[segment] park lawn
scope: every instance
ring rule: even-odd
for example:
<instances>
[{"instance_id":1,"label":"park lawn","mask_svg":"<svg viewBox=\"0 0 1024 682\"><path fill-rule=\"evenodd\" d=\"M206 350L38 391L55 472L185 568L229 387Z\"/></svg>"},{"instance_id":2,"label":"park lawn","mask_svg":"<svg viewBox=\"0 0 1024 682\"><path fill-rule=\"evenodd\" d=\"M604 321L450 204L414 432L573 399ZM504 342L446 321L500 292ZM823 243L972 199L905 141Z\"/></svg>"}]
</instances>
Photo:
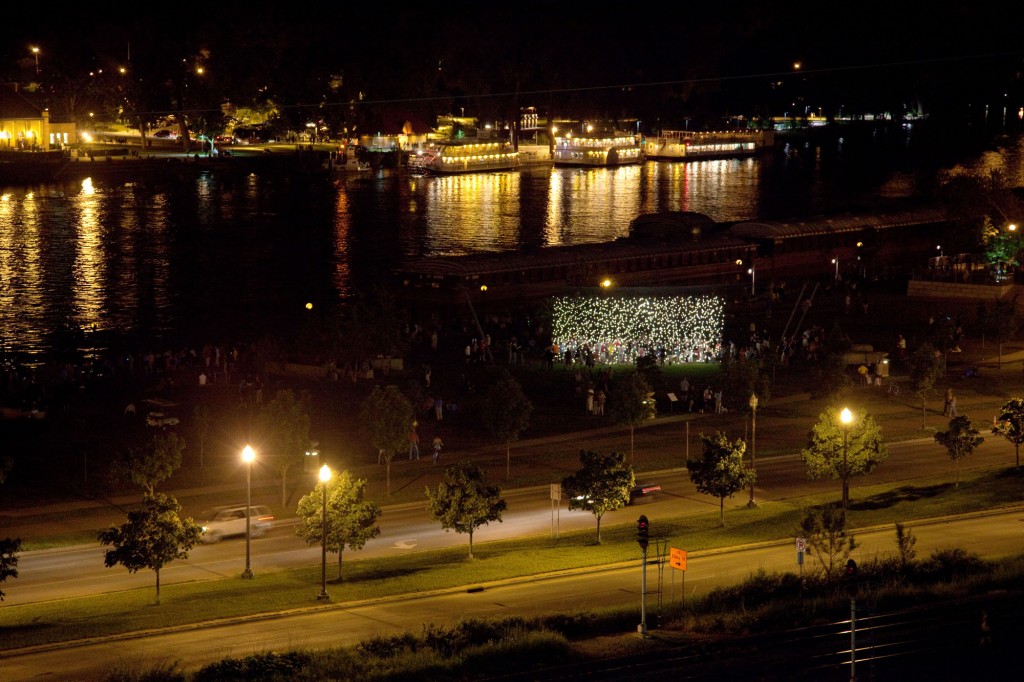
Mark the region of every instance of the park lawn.
<instances>
[{"instance_id":1,"label":"park lawn","mask_svg":"<svg viewBox=\"0 0 1024 682\"><path fill-rule=\"evenodd\" d=\"M0 608L0 650L171 627L187 627L198 623L308 609L328 609L365 600L402 597L408 594L461 588L561 571L611 565L639 560L632 523L602 527L602 544L596 544L596 530L563 533L558 541L546 536L474 544L474 559L468 559L468 544L398 557L355 559L352 551L345 554L343 583L333 580L337 571L336 557L329 565L331 605L316 602L320 579L319 565L262 573L256 580L220 579L162 586L160 606L155 604L155 587L57 601L8 606ZM1024 502L1023 474L1008 468L966 471L957 490L949 477L923 478L911 484L854 487L848 519L850 529L892 524L894 518L907 522L937 516L975 511ZM836 501L837 494L825 494L765 503L753 510L740 506L726 510L726 527L720 527L717 512L656 519L652 526L652 540L663 540L666 546L684 542L693 559L696 552L757 542L789 541L808 508Z\"/></svg>"}]
</instances>

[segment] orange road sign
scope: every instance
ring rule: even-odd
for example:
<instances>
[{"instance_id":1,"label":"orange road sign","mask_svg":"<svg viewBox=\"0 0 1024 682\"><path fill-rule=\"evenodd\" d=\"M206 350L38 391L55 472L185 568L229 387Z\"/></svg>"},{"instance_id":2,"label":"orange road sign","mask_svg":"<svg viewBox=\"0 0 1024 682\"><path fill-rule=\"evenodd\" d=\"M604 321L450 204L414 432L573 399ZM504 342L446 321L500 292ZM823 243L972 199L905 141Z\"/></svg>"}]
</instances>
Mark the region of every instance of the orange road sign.
<instances>
[{"instance_id":1,"label":"orange road sign","mask_svg":"<svg viewBox=\"0 0 1024 682\"><path fill-rule=\"evenodd\" d=\"M687 551L675 548L670 548L670 566L677 569L684 571L686 570L686 552Z\"/></svg>"}]
</instances>

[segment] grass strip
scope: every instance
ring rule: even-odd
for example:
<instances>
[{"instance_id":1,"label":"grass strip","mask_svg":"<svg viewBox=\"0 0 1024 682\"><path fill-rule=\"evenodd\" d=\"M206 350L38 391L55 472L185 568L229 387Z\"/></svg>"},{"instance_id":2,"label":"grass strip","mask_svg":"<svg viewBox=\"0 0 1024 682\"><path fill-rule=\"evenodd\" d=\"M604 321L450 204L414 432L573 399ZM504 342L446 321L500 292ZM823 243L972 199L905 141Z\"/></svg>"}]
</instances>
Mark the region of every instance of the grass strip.
<instances>
[{"instance_id":1,"label":"grass strip","mask_svg":"<svg viewBox=\"0 0 1024 682\"><path fill-rule=\"evenodd\" d=\"M9 606L0 609L0 651L62 641L140 631L305 608L330 608L347 602L465 586L556 571L605 565L638 560L633 523L602 527L602 544L596 544L596 530L563 533L559 541L545 536L474 544L475 559L469 561L467 545L394 557L352 559L353 553L346 553L343 582L329 581L334 606L317 606L315 595L319 591L320 565L264 573L255 581L220 579L162 586L161 605L155 605L155 587L49 602ZM1023 475L1009 468L964 471L959 489L946 477L927 477L910 483L858 487L847 517L851 529L981 510L1024 502ZM768 502L754 510L738 507L726 511L726 527L719 527L718 511L657 519L656 537L671 541L684 538L689 552L791 538L807 508L836 501L835 493Z\"/></svg>"}]
</instances>

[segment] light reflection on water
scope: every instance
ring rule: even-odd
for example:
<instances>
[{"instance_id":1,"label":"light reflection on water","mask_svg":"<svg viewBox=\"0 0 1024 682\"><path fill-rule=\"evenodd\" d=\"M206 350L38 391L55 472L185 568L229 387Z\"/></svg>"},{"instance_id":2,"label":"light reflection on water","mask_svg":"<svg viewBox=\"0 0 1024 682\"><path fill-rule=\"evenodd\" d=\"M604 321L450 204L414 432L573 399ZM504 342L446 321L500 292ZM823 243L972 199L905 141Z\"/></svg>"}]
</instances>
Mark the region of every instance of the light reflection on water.
<instances>
[{"instance_id":1,"label":"light reflection on water","mask_svg":"<svg viewBox=\"0 0 1024 682\"><path fill-rule=\"evenodd\" d=\"M75 330L74 342L82 347L101 346L120 336L138 336L136 343L227 342L309 322L306 302L321 312L385 277L404 257L508 250L608 241L627 236L630 221L643 212L696 210L722 222L828 211L837 200L912 194L914 171L873 169L869 183L852 171L841 174L830 168L828 151L804 148L762 158L681 163L655 162L610 169L526 168L520 171L443 177L411 177L394 170L329 179L231 178L208 175L167 184L119 182L97 178L81 183L5 190L0 202L0 341L6 349L35 353L52 349L63 330ZM964 163L964 169L998 170L1012 184L1024 185L1021 139Z\"/></svg>"}]
</instances>

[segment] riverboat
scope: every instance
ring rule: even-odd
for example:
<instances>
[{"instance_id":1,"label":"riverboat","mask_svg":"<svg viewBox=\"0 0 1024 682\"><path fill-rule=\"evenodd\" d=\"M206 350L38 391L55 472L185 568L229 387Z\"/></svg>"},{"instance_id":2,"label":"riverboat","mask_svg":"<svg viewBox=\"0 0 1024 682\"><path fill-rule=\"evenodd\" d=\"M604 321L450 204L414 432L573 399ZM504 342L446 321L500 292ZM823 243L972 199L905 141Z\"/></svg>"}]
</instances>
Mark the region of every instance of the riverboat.
<instances>
[{"instance_id":1,"label":"riverboat","mask_svg":"<svg viewBox=\"0 0 1024 682\"><path fill-rule=\"evenodd\" d=\"M662 131L660 135L646 138L644 142L644 151L647 158L655 160L700 160L750 157L774 146L774 130L757 130L755 131L712 131L704 132L682 131Z\"/></svg>"},{"instance_id":2,"label":"riverboat","mask_svg":"<svg viewBox=\"0 0 1024 682\"><path fill-rule=\"evenodd\" d=\"M803 277L814 278L837 276L842 272L856 270L866 274L887 270L891 265L925 257L934 251L934 235L948 227L948 218L940 207L912 202L898 202L873 210L808 217L800 219L719 223L704 214L688 212L663 212L640 215L631 222L629 237L606 243L546 247L522 252L485 253L413 259L394 270L407 297L436 303L456 303L469 296L483 300L534 300L607 285L618 287L726 287L753 288L753 278L762 283Z\"/></svg>"},{"instance_id":3,"label":"riverboat","mask_svg":"<svg viewBox=\"0 0 1024 682\"><path fill-rule=\"evenodd\" d=\"M462 141L436 142L410 153L407 164L409 172L416 174L456 174L478 172L514 170L520 167L519 154L508 141Z\"/></svg>"},{"instance_id":4,"label":"riverboat","mask_svg":"<svg viewBox=\"0 0 1024 682\"><path fill-rule=\"evenodd\" d=\"M556 137L552 157L554 166L603 167L638 164L645 160L644 148L639 137L623 133L617 133L607 137L575 136L569 135Z\"/></svg>"}]
</instances>

